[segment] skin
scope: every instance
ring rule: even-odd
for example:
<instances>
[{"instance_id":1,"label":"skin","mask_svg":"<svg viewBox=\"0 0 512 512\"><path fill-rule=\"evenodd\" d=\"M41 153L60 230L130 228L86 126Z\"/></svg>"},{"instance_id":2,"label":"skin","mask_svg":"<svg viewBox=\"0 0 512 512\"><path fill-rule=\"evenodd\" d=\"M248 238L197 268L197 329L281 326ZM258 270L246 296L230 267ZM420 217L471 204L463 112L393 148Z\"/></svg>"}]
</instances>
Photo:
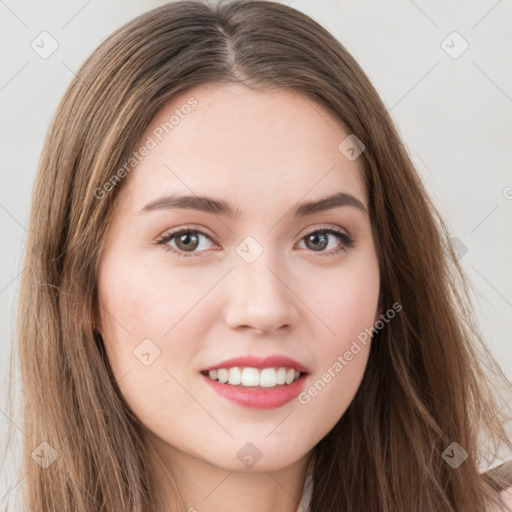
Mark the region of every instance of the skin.
<instances>
[{"instance_id":1,"label":"skin","mask_svg":"<svg viewBox=\"0 0 512 512\"><path fill-rule=\"evenodd\" d=\"M198 373L206 367L236 356L280 354L292 357L308 368L306 390L345 353L355 338L378 319L379 269L368 213L346 205L296 219L290 213L299 203L321 199L337 191L350 193L369 209L358 160L349 161L337 147L349 135L327 110L299 93L284 90L254 91L237 84L199 87L174 98L154 118L138 146L192 96L199 102L128 175L119 193L117 206L103 246L98 273L101 316L97 328L103 338L110 363L124 398L145 427L145 439L153 452L151 463L159 490L168 510L174 505L170 484L171 468L180 468L175 477L187 506L199 511L296 511L301 497L306 468L315 445L329 432L347 409L361 382L369 354L369 342L307 405L294 400L276 409L262 410L240 406L216 394ZM140 211L151 201L176 192L221 198L241 210L239 219L189 210L166 210ZM181 227L205 230L211 239L201 235L192 258L181 258L156 241L171 231ZM327 235L328 247L321 249L307 241L306 235L328 227L337 228L354 239L354 247L343 250L343 241L334 235ZM264 249L261 255L250 265L236 253L236 247L249 235ZM263 455L252 468L246 467L236 454L250 440ZM143 339L151 339L146 352L160 355L147 367L133 354ZM184 251L176 237L166 245Z\"/></svg>"}]
</instances>

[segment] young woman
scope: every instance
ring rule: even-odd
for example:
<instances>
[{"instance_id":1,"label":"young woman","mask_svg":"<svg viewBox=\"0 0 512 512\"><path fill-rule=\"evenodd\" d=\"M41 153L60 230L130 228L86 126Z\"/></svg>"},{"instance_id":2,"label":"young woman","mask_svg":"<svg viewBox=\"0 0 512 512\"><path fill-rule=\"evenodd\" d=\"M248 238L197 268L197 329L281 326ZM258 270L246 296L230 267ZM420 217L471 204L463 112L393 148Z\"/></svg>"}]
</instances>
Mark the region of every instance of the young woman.
<instances>
[{"instance_id":1,"label":"young woman","mask_svg":"<svg viewBox=\"0 0 512 512\"><path fill-rule=\"evenodd\" d=\"M202 511L429 512L510 510L510 464L489 470L500 447L511 447L493 385L511 386L488 351L475 324L464 274L450 245L448 232L419 178L379 96L355 60L333 36L303 13L276 2L251 1L211 4L191 1L170 3L142 15L115 32L88 58L65 94L47 136L34 191L19 311L19 346L23 386L25 503L27 511Z\"/></svg>"}]
</instances>

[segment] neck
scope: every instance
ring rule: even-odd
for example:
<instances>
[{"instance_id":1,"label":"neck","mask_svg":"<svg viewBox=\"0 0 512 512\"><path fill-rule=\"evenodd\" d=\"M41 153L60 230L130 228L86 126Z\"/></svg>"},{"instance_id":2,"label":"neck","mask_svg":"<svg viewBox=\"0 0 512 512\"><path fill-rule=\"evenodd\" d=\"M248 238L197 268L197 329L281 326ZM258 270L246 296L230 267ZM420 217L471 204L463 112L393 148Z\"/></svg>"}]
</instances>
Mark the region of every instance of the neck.
<instances>
[{"instance_id":1,"label":"neck","mask_svg":"<svg viewBox=\"0 0 512 512\"><path fill-rule=\"evenodd\" d=\"M303 491L307 467L311 457L310 452L288 466L272 471L254 469L243 471L234 471L214 465L195 456L180 451L153 435L148 435L151 474L162 508L157 512L168 512L176 510L187 512L237 512L242 509L246 512L297 512Z\"/></svg>"}]
</instances>

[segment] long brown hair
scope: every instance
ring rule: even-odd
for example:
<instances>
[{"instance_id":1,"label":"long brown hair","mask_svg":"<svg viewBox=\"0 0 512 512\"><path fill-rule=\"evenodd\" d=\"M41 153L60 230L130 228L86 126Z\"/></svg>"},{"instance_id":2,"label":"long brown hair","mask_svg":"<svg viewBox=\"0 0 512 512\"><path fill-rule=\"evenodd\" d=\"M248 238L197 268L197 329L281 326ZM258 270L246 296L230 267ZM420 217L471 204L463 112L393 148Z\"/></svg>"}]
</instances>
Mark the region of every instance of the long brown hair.
<instances>
[{"instance_id":1,"label":"long brown hair","mask_svg":"<svg viewBox=\"0 0 512 512\"><path fill-rule=\"evenodd\" d=\"M306 15L286 5L264 1L236 1L213 4L193 0L169 3L135 18L106 39L85 62L66 91L47 134L34 188L19 305L17 340L22 380L23 460L19 472L26 508L31 511L151 511L158 508L140 424L123 400L105 355L102 338L92 328L98 316L97 264L103 241L123 180L99 200L97 192L127 162L154 115L176 94L198 86L224 82L239 82L254 89L287 88L301 92L333 113L344 128L366 146L359 159L369 199L371 220L380 268L382 308L398 302L404 309L374 337L364 378L352 403L333 429L316 445L311 510L320 512L483 511L498 501L498 491L510 484L510 474L480 471L491 466L500 445L512 447L503 425L495 385L510 386L476 327L468 282L453 250L448 229L425 190L382 101L357 62L333 36ZM446 462L442 454L454 441L467 452L467 459L456 469Z\"/></svg>"}]
</instances>

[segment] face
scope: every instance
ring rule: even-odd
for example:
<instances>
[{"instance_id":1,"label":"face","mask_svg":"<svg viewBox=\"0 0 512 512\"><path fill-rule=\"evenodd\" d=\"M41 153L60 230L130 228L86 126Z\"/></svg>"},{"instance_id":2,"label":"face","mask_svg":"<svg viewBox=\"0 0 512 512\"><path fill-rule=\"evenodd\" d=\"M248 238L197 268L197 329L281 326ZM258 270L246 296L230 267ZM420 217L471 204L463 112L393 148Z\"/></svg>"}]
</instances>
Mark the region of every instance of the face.
<instances>
[{"instance_id":1,"label":"face","mask_svg":"<svg viewBox=\"0 0 512 512\"><path fill-rule=\"evenodd\" d=\"M238 85L209 85L176 97L157 114L138 145L140 161L126 176L101 255L98 278L101 315L97 328L105 343L108 358L124 398L151 436L169 453L184 454L229 471L244 471L250 456L258 469L270 471L290 465L306 454L331 430L350 404L361 382L371 345L356 340L378 320L379 271L369 216L369 207L358 160L348 159L338 146L349 135L324 108L300 94L284 90L257 92ZM325 209L310 204L343 193ZM204 196L229 205L230 214L218 205L197 198ZM192 196L192 200L176 203L178 196Z\"/></svg>"}]
</instances>

